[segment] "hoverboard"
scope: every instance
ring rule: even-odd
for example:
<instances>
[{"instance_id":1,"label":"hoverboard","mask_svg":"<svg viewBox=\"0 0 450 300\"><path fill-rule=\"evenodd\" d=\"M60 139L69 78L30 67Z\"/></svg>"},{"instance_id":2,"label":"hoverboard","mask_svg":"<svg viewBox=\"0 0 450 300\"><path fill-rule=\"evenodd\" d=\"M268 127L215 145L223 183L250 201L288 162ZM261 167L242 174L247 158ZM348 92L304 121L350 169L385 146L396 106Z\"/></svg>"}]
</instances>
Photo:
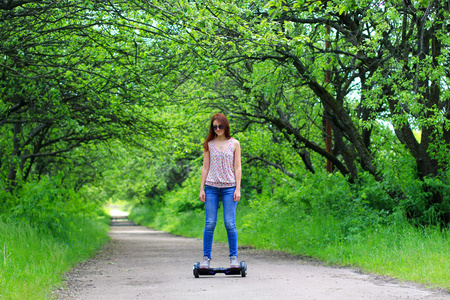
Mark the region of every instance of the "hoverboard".
<instances>
[{"instance_id":1,"label":"hoverboard","mask_svg":"<svg viewBox=\"0 0 450 300\"><path fill-rule=\"evenodd\" d=\"M242 277L246 277L247 266L245 262L241 260L239 268L225 268L221 267L213 268L201 269L200 267L200 263L198 262L194 263L193 269L193 273L195 277L195 278L199 278L200 275L214 275L218 273L223 273L226 275L241 275Z\"/></svg>"}]
</instances>

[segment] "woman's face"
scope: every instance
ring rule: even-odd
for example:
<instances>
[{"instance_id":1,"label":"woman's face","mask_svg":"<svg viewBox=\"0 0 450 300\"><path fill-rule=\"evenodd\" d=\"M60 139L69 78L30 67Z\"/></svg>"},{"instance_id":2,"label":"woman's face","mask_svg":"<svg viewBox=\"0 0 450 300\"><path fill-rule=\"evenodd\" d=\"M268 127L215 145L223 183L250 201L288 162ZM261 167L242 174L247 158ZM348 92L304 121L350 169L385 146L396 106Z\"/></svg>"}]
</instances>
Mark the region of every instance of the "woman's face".
<instances>
[{"instance_id":1,"label":"woman's face","mask_svg":"<svg viewBox=\"0 0 450 300\"><path fill-rule=\"evenodd\" d=\"M213 123L213 127L214 131L218 137L219 136L220 136L224 135L225 131L224 129L225 129L224 125L221 124L218 120L214 120Z\"/></svg>"}]
</instances>

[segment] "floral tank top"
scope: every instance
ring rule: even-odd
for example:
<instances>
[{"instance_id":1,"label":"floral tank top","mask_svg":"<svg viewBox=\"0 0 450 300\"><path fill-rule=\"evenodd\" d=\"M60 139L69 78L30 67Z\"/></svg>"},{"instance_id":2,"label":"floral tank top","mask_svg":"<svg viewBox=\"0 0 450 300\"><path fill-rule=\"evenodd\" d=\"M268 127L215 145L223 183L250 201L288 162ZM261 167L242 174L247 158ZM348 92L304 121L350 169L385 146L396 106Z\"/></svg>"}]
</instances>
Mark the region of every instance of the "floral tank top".
<instances>
[{"instance_id":1,"label":"floral tank top","mask_svg":"<svg viewBox=\"0 0 450 300\"><path fill-rule=\"evenodd\" d=\"M236 182L234 170L234 159L233 142L233 138L230 138L227 146L225 150L221 151L217 148L215 144L215 140L210 141L208 144L209 145L210 163L209 171L207 176L205 184L211 186L219 188L230 187L236 186Z\"/></svg>"}]
</instances>

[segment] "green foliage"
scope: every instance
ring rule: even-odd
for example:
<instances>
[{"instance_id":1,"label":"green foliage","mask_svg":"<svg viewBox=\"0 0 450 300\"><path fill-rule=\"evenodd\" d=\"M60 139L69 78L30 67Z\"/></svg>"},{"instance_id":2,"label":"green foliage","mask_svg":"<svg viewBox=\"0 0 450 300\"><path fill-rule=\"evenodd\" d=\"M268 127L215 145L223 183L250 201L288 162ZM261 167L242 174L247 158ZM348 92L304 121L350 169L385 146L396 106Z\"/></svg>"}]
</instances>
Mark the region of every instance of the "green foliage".
<instances>
[{"instance_id":1,"label":"green foliage","mask_svg":"<svg viewBox=\"0 0 450 300\"><path fill-rule=\"evenodd\" d=\"M17 185L20 180L27 181L45 174L55 176L59 172L77 165L77 149L109 140L120 140L132 144L145 144L145 140L162 135L165 121L163 112L167 98L164 92L155 92L174 81L179 84L180 80L171 75L171 65L174 60L160 60L161 56L167 55L167 49L160 44L160 48L152 47L147 36L143 36L138 26L115 17L114 12L120 13L129 8L127 3L104 4L100 5L91 1L79 1L37 4L31 1L17 3L12 2L0 8L0 17L3 21L0 26L0 34L4 42L0 83L0 133L2 137L0 144L0 175L8 179L6 188ZM127 14L136 16L133 8ZM153 42L158 44L155 36Z\"/></svg>"},{"instance_id":2,"label":"green foliage","mask_svg":"<svg viewBox=\"0 0 450 300\"><path fill-rule=\"evenodd\" d=\"M194 176L191 175L183 184L181 188L178 188L164 195L161 209L154 220L153 224L154 227L163 229L168 231L180 227L180 222L185 221L178 218L177 216L186 212L198 213L202 211L203 203L199 199L199 192L198 188L199 184L198 180L199 176L199 172L193 172Z\"/></svg>"},{"instance_id":3,"label":"green foliage","mask_svg":"<svg viewBox=\"0 0 450 300\"><path fill-rule=\"evenodd\" d=\"M298 245L294 248L302 249L302 245L319 247L324 245L316 243L340 242L346 239L354 239L366 228L376 227L379 223L383 223L387 212L372 208L368 197L378 196L374 189L355 189L343 177L336 175L318 174L313 176L308 175L304 177L299 188L294 182L280 182L270 185L259 195L251 201L252 212L247 218L243 234L248 237L257 236L256 232L264 232L263 236L269 235L262 239L256 238L258 242L257 246L268 247L265 243L272 244L269 248L283 250ZM314 240L320 235L326 240L322 241ZM278 240L281 244L274 244L273 240ZM277 239L276 236L283 236L283 239Z\"/></svg>"},{"instance_id":4,"label":"green foliage","mask_svg":"<svg viewBox=\"0 0 450 300\"><path fill-rule=\"evenodd\" d=\"M161 2L161 10L171 11L173 15L162 17L161 22L177 23L187 33L180 36L179 48L198 57L195 67L204 71L195 71L186 84L205 106L223 109L238 122L240 128L249 134L256 123L260 129L273 133L273 143L283 144L291 155L299 154L307 168L313 173L320 168L325 157L333 161L335 170L357 182L361 173L368 172L391 199L381 199L372 206L392 206L409 197L397 181L386 183L383 176L385 161L397 156L396 149L400 143L408 150L402 152L407 158L412 157L416 170L413 178L421 181L422 194L430 204L425 210L438 207L443 208L444 196L439 189L428 186L426 178L441 181L440 172L448 169L448 122L445 111L448 104L446 65L438 62L448 61L448 28L442 25L448 23L447 3L439 0L432 12L416 2L416 10L399 1L380 3L364 0L360 1L327 1L326 5L319 1L307 2L270 1L265 3L234 1L224 3L215 0L204 4ZM324 119L332 120L333 134L333 153L326 152L324 140ZM290 166L258 155L259 160L295 175ZM447 211L441 211L438 222L448 223L450 219ZM420 140L415 138L415 132L421 132ZM427 35L418 29L426 27ZM183 17L179 24L175 15ZM324 81L324 73L331 75Z\"/></svg>"},{"instance_id":5,"label":"green foliage","mask_svg":"<svg viewBox=\"0 0 450 300\"><path fill-rule=\"evenodd\" d=\"M3 216L7 216L8 219L23 223L27 223L36 228L63 236L65 232L64 222L72 216L82 213L89 215L97 215L101 210L102 204L94 199L83 197L82 193L76 193L73 189L63 184L64 176L61 172L56 178L48 177L43 177L40 181L24 183L14 194L3 192L5 196L9 199L4 206Z\"/></svg>"},{"instance_id":6,"label":"green foliage","mask_svg":"<svg viewBox=\"0 0 450 300\"><path fill-rule=\"evenodd\" d=\"M450 184L447 179L449 177L437 178L426 177L423 182L418 180L407 182L410 186L411 192L415 192L415 194L411 193L406 199L401 202L401 207L403 207L407 213L413 224L430 225L438 225L443 218L447 218L450 211L450 201L444 201L430 204L428 199L430 199L434 193L438 192L442 194L445 199L449 199L450 191Z\"/></svg>"}]
</instances>

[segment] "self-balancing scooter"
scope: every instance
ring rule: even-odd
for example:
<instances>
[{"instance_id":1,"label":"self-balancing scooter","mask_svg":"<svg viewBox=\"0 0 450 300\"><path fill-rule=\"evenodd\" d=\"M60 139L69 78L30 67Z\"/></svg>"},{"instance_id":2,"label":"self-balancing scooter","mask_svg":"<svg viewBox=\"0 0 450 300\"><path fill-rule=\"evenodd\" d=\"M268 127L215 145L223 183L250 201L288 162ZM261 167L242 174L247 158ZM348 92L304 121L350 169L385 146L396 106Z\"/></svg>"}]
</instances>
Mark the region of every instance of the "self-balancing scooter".
<instances>
[{"instance_id":1,"label":"self-balancing scooter","mask_svg":"<svg viewBox=\"0 0 450 300\"><path fill-rule=\"evenodd\" d=\"M215 268L201 269L200 267L200 263L198 262L194 263L193 269L193 273L195 277L195 278L199 278L200 275L214 275L218 273L223 273L227 275L241 275L242 277L246 277L247 267L246 263L242 260L238 268L225 268L221 267Z\"/></svg>"}]
</instances>

